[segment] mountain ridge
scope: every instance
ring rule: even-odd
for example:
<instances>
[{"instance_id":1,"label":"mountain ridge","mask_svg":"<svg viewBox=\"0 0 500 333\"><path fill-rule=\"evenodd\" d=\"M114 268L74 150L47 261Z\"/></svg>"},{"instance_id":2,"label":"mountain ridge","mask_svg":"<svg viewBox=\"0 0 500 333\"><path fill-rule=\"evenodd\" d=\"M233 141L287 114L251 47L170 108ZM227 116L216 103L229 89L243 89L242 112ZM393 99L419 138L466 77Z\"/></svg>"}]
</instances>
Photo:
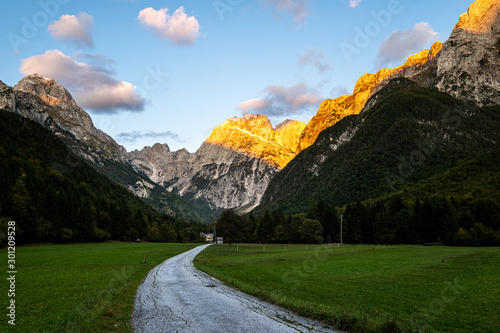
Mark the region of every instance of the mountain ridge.
<instances>
[{"instance_id":1,"label":"mountain ridge","mask_svg":"<svg viewBox=\"0 0 500 333\"><path fill-rule=\"evenodd\" d=\"M74 152L100 173L127 189L135 195L142 198L159 209L171 215L179 215L187 219L209 222L211 216L211 212L196 206L184 199L161 190L153 191L156 186L147 176L134 170L126 163L125 148L117 144L110 136L95 128L89 115L75 103L71 95L66 89L52 79L35 74L25 76L15 87L10 87L1 82L0 87L0 110L14 113L38 123L49 130L69 147ZM159 197L151 197L151 193L155 193Z\"/></svg>"},{"instance_id":2,"label":"mountain ridge","mask_svg":"<svg viewBox=\"0 0 500 333\"><path fill-rule=\"evenodd\" d=\"M367 73L358 79L352 94L323 101L316 115L306 124L296 121L286 121L273 128L267 116L246 114L241 117L233 117L216 127L194 154L183 150L172 152L168 146L159 144L128 152L108 135L95 128L89 115L75 103L70 93L52 79L33 74L24 78L12 89L2 83L0 87L0 108L9 108L15 112L40 123L50 129L75 151L111 178L127 187L138 196L148 197L157 185L212 210L245 207L245 211L258 205L270 181L296 159L298 155L316 142L321 132L333 126L346 117L365 112L376 106L382 94L377 94L396 78L410 79L422 87L431 87L460 100L479 105L495 105L500 103L500 31L499 0L476 0L460 18L449 38L444 44L437 42L429 48L409 57L402 65L392 69L382 69L374 74ZM359 126L342 134L333 146L337 149L352 138L358 130Z\"/></svg>"},{"instance_id":3,"label":"mountain ridge","mask_svg":"<svg viewBox=\"0 0 500 333\"><path fill-rule=\"evenodd\" d=\"M491 110L486 107L481 108L455 98L434 88L426 88L404 78L396 78L371 98L378 100L371 108L361 113L345 117L336 124L324 130L313 145L304 150L278 174L271 181L256 212L261 214L264 210L280 208L286 213L298 213L306 211L310 199L321 200L340 208L346 204L377 197L397 191L404 184L423 180L452 167L460 160L498 148L500 137L497 130L500 125L500 110L498 106Z\"/></svg>"},{"instance_id":4,"label":"mountain ridge","mask_svg":"<svg viewBox=\"0 0 500 333\"><path fill-rule=\"evenodd\" d=\"M248 114L244 114L243 117L234 117L227 120L222 124L214 129L205 142L230 148L242 153L257 157L274 166L281 169L295 156L295 150L298 144L299 136L306 125L300 121L290 120L286 120L273 128L271 123L266 115Z\"/></svg>"},{"instance_id":5,"label":"mountain ridge","mask_svg":"<svg viewBox=\"0 0 500 333\"><path fill-rule=\"evenodd\" d=\"M476 0L469 7L467 12L461 15L448 40L443 44L438 41L429 48L409 57L404 64L393 69L381 69L375 74L365 74L357 81L352 95L345 95L335 99L323 101L317 113L307 125L302 135L298 151L302 151L313 143L321 131L334 124L347 115L358 113L370 105L366 105L371 96L381 89L391 80L397 77L405 77L427 87L435 86L441 91L446 92L459 99L470 101L483 105L500 104L500 69L494 65L500 63L500 41L498 37L500 30L500 0Z\"/></svg>"}]
</instances>

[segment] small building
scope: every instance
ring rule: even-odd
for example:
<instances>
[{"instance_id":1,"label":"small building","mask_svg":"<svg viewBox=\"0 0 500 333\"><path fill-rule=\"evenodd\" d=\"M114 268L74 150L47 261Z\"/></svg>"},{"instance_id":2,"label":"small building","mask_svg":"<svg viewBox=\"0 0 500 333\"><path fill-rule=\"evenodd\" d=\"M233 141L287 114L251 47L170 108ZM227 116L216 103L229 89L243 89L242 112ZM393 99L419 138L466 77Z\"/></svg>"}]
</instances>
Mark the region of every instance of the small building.
<instances>
[{"instance_id":1,"label":"small building","mask_svg":"<svg viewBox=\"0 0 500 333\"><path fill-rule=\"evenodd\" d=\"M200 237L204 238L207 243L209 243L213 242L214 238L213 240L213 234L208 234L200 233Z\"/></svg>"}]
</instances>

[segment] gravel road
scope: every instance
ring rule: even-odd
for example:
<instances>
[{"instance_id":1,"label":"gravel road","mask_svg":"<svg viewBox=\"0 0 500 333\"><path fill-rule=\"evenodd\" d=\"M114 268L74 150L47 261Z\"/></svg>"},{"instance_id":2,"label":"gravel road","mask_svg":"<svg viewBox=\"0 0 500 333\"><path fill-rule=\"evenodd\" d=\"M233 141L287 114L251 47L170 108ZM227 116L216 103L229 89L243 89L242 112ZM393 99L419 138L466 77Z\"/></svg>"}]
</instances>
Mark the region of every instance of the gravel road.
<instances>
[{"instance_id":1,"label":"gravel road","mask_svg":"<svg viewBox=\"0 0 500 333\"><path fill-rule=\"evenodd\" d=\"M289 311L261 301L256 298L227 287L217 280L194 268L192 261L196 255L209 245L203 245L167 260L150 271L144 282L138 289L133 317L133 324L136 332L263 332L335 332L320 323L297 315Z\"/></svg>"}]
</instances>

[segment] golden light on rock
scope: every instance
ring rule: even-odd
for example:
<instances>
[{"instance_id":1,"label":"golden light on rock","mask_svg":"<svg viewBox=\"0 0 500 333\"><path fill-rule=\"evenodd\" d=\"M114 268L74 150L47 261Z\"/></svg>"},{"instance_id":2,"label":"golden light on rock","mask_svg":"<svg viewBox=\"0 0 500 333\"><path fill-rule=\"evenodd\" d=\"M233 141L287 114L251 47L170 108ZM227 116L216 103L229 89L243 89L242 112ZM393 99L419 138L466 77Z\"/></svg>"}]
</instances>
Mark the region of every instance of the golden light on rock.
<instances>
[{"instance_id":1,"label":"golden light on rock","mask_svg":"<svg viewBox=\"0 0 500 333\"><path fill-rule=\"evenodd\" d=\"M346 116L360 113L370 98L381 89L392 79L399 77L413 78L422 75L422 71L438 54L443 48L443 44L438 41L431 47L409 57L403 65L392 69L386 68L379 70L376 74L368 73L359 78L351 95L346 95L333 99L329 99L322 102L316 115L305 125L300 122L288 122L274 129L266 116L252 115L246 115L241 118L236 117L227 121L213 131L207 142L231 148L246 154L258 157L280 169L284 168L299 152L312 145L323 130L332 126ZM494 25L500 14L500 0L476 0L469 8L467 13L462 14L455 28L475 33L487 33ZM442 58L439 64L443 67Z\"/></svg>"},{"instance_id":2,"label":"golden light on rock","mask_svg":"<svg viewBox=\"0 0 500 333\"><path fill-rule=\"evenodd\" d=\"M461 15L458 23L456 24L455 29L463 29L472 32L479 33L483 33L490 29L497 18L500 12L500 0L477 0L469 6L467 13Z\"/></svg>"},{"instance_id":3,"label":"golden light on rock","mask_svg":"<svg viewBox=\"0 0 500 333\"><path fill-rule=\"evenodd\" d=\"M248 155L257 157L269 164L281 169L296 156L296 150L298 145L298 141L302 132L306 125L301 122L288 120L274 128L268 118L264 115L245 114L242 118L236 117L229 119L215 129L206 141L208 143L223 146Z\"/></svg>"},{"instance_id":4,"label":"golden light on rock","mask_svg":"<svg viewBox=\"0 0 500 333\"><path fill-rule=\"evenodd\" d=\"M338 98L323 101L319 108L318 112L307 125L301 122L288 120L274 128L268 118L264 115L246 114L242 117L236 117L229 119L215 129L206 141L208 143L223 146L248 155L257 157L281 170L301 151L313 144L320 132L336 123L346 116L361 112L369 98L384 86L383 84L396 77L405 75L406 71L412 68L423 66L435 57L442 47L442 43L436 42L432 47L409 57L403 65L393 69L382 69L375 74L366 73L357 82L352 95L345 95Z\"/></svg>"},{"instance_id":5,"label":"golden light on rock","mask_svg":"<svg viewBox=\"0 0 500 333\"><path fill-rule=\"evenodd\" d=\"M345 95L335 99L325 100L321 105L317 113L307 125L299 140L299 145L297 153L313 144L320 132L336 123L346 116L360 113L365 105L369 98L383 87L383 83L387 82L391 79L400 76L404 76L406 71L412 68L423 66L436 57L437 53L442 49L442 43L438 41L429 49L424 50L414 55L410 56L404 64L394 69L381 69L375 74L367 73L360 78L356 84L352 95Z\"/></svg>"}]
</instances>

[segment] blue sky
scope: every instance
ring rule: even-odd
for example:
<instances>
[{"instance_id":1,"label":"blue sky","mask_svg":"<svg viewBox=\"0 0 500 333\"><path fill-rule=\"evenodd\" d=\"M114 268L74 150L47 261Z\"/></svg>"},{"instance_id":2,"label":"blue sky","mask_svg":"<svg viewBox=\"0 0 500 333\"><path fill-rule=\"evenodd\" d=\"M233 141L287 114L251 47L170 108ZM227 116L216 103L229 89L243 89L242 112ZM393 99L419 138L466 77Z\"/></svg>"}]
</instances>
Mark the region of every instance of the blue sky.
<instances>
[{"instance_id":1,"label":"blue sky","mask_svg":"<svg viewBox=\"0 0 500 333\"><path fill-rule=\"evenodd\" d=\"M85 110L89 112L96 126L109 134L129 150L138 149L157 142L166 143L174 150L185 148L194 153L215 127L229 118L246 112L267 114L274 126L288 118L307 122L316 112L322 100L352 92L357 79L365 73L401 64L407 56L429 47L437 40L446 41L460 14L466 11L472 0L326 0L236 0L182 1L116 0L85 1L65 0L3 1L0 13L0 24L2 33L0 59L0 80L13 87L24 75L34 72L52 77L65 86Z\"/></svg>"}]
</instances>

